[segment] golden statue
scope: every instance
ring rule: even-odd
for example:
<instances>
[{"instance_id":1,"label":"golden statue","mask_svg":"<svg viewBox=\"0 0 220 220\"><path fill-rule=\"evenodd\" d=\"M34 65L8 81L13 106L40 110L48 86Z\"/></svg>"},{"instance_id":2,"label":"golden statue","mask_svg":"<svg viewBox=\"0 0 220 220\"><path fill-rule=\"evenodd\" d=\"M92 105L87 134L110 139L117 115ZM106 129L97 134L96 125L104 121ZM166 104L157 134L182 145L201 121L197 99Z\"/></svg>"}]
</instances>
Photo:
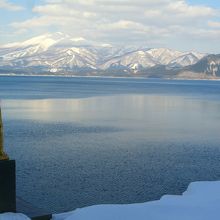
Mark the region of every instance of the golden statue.
<instances>
[{"instance_id":1,"label":"golden statue","mask_svg":"<svg viewBox=\"0 0 220 220\"><path fill-rule=\"evenodd\" d=\"M1 112L1 106L0 109L0 160L9 160L9 159L8 155L4 152L4 143L3 128L3 124Z\"/></svg>"}]
</instances>

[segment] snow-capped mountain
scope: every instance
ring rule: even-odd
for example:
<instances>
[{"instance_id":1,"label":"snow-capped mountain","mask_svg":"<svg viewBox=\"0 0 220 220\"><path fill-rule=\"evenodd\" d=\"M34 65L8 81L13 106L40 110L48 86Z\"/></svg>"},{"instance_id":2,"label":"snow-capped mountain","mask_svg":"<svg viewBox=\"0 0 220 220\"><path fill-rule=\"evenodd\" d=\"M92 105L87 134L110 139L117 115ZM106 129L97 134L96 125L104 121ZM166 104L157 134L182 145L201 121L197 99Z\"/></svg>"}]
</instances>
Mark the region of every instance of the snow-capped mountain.
<instances>
[{"instance_id":1,"label":"snow-capped mountain","mask_svg":"<svg viewBox=\"0 0 220 220\"><path fill-rule=\"evenodd\" d=\"M157 49L141 49L127 53L119 57L115 57L111 59L104 63L101 67L103 69L107 69L110 67L123 66L136 70L142 68L150 68L159 65L166 65L172 67L181 67L190 65L194 64L199 61L199 60L205 56L205 54L190 52L189 53L171 50L166 48L159 48Z\"/></svg>"},{"instance_id":2,"label":"snow-capped mountain","mask_svg":"<svg viewBox=\"0 0 220 220\"><path fill-rule=\"evenodd\" d=\"M34 71L45 72L74 73L83 71L89 72L96 71L101 72L120 69L120 71L128 71L136 73L143 70L160 66L165 66L172 69L184 67L195 64L207 54L192 52L182 52L164 48L159 48L155 49L143 47L117 47L106 44L98 44L85 39L81 37L77 38L58 32L57 33L41 35L22 42L13 43L0 46L0 69L14 71L19 69L21 71L25 69L29 71L36 70Z\"/></svg>"},{"instance_id":3,"label":"snow-capped mountain","mask_svg":"<svg viewBox=\"0 0 220 220\"><path fill-rule=\"evenodd\" d=\"M203 74L207 75L205 76L216 77L220 77L220 55L208 55L200 60L200 61L193 65L186 68L189 71L198 73Z\"/></svg>"}]
</instances>

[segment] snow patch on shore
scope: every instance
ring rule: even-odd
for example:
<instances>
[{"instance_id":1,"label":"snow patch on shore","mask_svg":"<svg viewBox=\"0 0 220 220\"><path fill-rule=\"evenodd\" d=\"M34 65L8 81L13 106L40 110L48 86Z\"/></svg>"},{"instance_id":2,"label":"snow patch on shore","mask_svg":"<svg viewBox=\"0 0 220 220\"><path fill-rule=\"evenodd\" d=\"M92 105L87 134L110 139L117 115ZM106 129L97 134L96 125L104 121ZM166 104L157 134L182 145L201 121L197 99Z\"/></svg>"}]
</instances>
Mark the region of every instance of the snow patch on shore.
<instances>
[{"instance_id":1,"label":"snow patch on shore","mask_svg":"<svg viewBox=\"0 0 220 220\"><path fill-rule=\"evenodd\" d=\"M5 214L0 214L0 220L31 220L31 219L24 215L19 213L3 213Z\"/></svg>"},{"instance_id":2,"label":"snow patch on shore","mask_svg":"<svg viewBox=\"0 0 220 220\"><path fill-rule=\"evenodd\" d=\"M145 219L154 220L220 220L220 181L214 181L212 182L197 182L191 183L186 191L181 195L167 195L163 196L160 200L156 201L139 204L119 205L98 205L75 210L75 211L59 214L54 214L52 220L147 220Z\"/></svg>"}]
</instances>

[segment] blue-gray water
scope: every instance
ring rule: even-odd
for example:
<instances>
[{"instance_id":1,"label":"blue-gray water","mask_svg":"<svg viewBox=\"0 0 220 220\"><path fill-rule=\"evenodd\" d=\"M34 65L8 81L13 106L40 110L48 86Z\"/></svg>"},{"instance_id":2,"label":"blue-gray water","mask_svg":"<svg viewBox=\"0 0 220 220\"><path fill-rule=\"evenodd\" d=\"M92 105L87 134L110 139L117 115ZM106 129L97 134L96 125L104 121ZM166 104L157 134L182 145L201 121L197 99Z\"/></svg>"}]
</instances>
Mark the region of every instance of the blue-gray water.
<instances>
[{"instance_id":1,"label":"blue-gray water","mask_svg":"<svg viewBox=\"0 0 220 220\"><path fill-rule=\"evenodd\" d=\"M188 184L193 181L204 180L220 180L220 81L179 81L134 79L75 78L53 77L0 77L0 95L2 102L5 129L5 138L6 150L12 158L17 159L17 195L27 201L33 204L54 212L60 212L94 204L113 203L134 203L157 199L166 194L179 194L184 191Z\"/></svg>"}]
</instances>

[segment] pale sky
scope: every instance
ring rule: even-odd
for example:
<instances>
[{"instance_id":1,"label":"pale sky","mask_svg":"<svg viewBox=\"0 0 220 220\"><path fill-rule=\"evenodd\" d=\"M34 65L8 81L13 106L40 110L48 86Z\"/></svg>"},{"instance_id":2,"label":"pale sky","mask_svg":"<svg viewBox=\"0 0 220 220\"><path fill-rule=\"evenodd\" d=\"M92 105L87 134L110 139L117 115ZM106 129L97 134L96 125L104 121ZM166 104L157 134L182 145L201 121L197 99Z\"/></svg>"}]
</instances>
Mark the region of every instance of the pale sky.
<instances>
[{"instance_id":1,"label":"pale sky","mask_svg":"<svg viewBox=\"0 0 220 220\"><path fill-rule=\"evenodd\" d=\"M134 45L150 47L166 47L183 51L190 50L196 50L201 52L214 53L220 53L220 0L118 0L0 0L0 44L25 40L35 36L51 32L62 32L70 35L76 38L84 38L90 41L94 41L116 45Z\"/></svg>"}]
</instances>

